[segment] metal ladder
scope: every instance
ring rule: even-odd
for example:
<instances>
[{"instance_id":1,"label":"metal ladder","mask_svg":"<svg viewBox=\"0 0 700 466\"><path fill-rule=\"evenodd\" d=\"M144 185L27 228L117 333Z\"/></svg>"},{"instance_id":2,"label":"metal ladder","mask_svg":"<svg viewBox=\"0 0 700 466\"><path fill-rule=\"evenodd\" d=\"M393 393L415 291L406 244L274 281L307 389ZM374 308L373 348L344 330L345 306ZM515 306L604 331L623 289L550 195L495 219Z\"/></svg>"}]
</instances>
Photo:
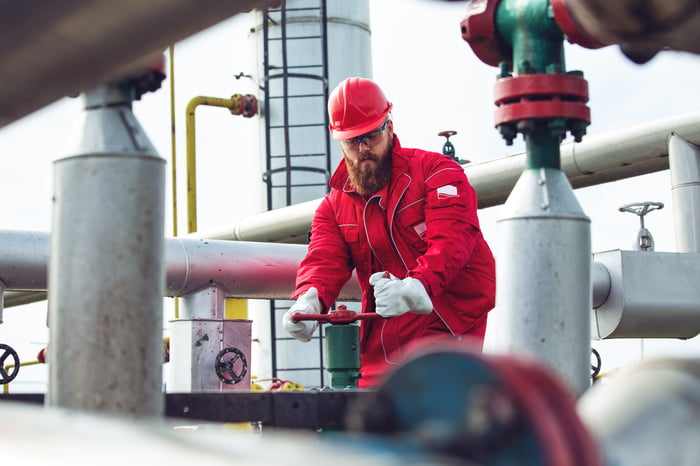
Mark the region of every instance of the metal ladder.
<instances>
[{"instance_id":1,"label":"metal ladder","mask_svg":"<svg viewBox=\"0 0 700 466\"><path fill-rule=\"evenodd\" d=\"M328 98L327 29L326 0L287 0L280 8L263 10L263 53L266 167L263 177L267 190L267 209L271 210L319 198L327 193L331 166L331 152L326 105ZM270 300L272 376L282 379L291 380L312 386L325 386L323 336L320 329L312 343L299 343L288 335L281 326L282 316L294 302L290 300ZM307 354L301 360L320 358L318 363L302 364L289 354ZM301 238L299 242L307 242L309 238Z\"/></svg>"}]
</instances>

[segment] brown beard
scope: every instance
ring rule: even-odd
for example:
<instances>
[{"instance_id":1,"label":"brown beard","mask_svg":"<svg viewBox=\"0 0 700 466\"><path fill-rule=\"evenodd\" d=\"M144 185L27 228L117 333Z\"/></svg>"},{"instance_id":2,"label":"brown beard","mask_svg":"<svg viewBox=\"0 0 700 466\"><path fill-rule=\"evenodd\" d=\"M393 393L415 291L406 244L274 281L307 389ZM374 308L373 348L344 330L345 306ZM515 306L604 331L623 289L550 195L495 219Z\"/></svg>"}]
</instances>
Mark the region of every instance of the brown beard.
<instances>
[{"instance_id":1,"label":"brown beard","mask_svg":"<svg viewBox=\"0 0 700 466\"><path fill-rule=\"evenodd\" d=\"M349 178L352 185L358 193L364 196L368 196L377 192L388 183L391 177L391 149L390 147L384 157L380 158L370 152L363 154L361 160L371 159L377 162L377 165L368 164L364 164L359 160L354 165L346 157L346 166L348 170Z\"/></svg>"}]
</instances>

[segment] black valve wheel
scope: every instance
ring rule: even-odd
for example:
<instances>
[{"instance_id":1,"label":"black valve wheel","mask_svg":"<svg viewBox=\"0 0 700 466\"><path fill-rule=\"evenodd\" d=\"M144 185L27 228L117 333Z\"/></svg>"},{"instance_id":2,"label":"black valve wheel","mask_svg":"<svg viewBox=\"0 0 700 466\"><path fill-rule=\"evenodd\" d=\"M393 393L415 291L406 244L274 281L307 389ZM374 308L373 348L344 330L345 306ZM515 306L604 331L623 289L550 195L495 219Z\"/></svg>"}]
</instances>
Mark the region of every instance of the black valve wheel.
<instances>
[{"instance_id":1,"label":"black valve wheel","mask_svg":"<svg viewBox=\"0 0 700 466\"><path fill-rule=\"evenodd\" d=\"M216 357L215 366L216 373L222 382L228 384L236 384L243 380L247 372L247 361L245 356L238 348L228 347L220 351Z\"/></svg>"},{"instance_id":2,"label":"black valve wheel","mask_svg":"<svg viewBox=\"0 0 700 466\"><path fill-rule=\"evenodd\" d=\"M0 385L7 384L13 380L17 375L19 371L20 365L19 357L16 351L8 345L0 343ZM10 373L6 372L5 368L8 364L8 359L11 358L11 363L13 367Z\"/></svg>"},{"instance_id":3,"label":"black valve wheel","mask_svg":"<svg viewBox=\"0 0 700 466\"><path fill-rule=\"evenodd\" d=\"M592 374L591 375L592 379L595 381L596 378L600 373L602 365L602 360L600 354L596 349L592 348L592 358L594 358L596 362L592 364L591 367Z\"/></svg>"}]
</instances>

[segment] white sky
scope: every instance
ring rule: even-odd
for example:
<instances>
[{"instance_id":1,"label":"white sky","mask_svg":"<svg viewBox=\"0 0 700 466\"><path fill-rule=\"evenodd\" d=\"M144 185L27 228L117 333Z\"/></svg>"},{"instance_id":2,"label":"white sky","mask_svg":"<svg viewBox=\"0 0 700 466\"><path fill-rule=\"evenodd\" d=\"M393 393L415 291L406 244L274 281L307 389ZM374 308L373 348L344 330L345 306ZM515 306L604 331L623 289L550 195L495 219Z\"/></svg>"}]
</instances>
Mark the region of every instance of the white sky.
<instances>
[{"instance_id":1,"label":"white sky","mask_svg":"<svg viewBox=\"0 0 700 466\"><path fill-rule=\"evenodd\" d=\"M459 23L465 13L464 3L427 0L370 0L374 77L394 104L395 129L404 146L440 151L444 140L436 134L449 128L459 133L451 139L459 156L478 163L523 150L521 142L508 148L493 127L493 88L497 71L478 60L460 36ZM588 132L593 135L700 108L700 94L696 89L700 66L700 56L665 51L646 65L634 65L614 47L593 51L567 45L567 68L582 70L589 83L593 123ZM65 155L81 107L80 100L66 98L0 130L0 229L50 231L53 161ZM258 134L258 121L229 116L227 110L207 107L197 110L197 150L199 229L204 230L234 222L262 210L261 203L252 202L250 180L260 180ZM255 59L248 35L250 19L242 14L176 45L175 68L179 234L186 232L184 106L196 95L227 97L234 93L256 93L252 81L233 79L240 72L255 74ZM657 251L675 251L669 173L665 172L575 191L580 203L592 222L593 251L631 248L639 225L638 217L618 212L618 207L631 202L662 201L667 208L649 215L645 225L654 233ZM172 233L170 182L171 163L169 85L167 80L160 90L133 104L135 113L160 154L168 161L167 216L166 234ZM0 341L18 348L22 360L33 359L47 338L44 303L5 310L5 323L0 326ZM689 341L659 340L594 342L603 355L604 371L640 359L642 346L646 356L662 354L700 355L699 337ZM495 222L499 217L499 206L479 212L487 241L496 242ZM44 368L23 367L20 379L40 377Z\"/></svg>"}]
</instances>

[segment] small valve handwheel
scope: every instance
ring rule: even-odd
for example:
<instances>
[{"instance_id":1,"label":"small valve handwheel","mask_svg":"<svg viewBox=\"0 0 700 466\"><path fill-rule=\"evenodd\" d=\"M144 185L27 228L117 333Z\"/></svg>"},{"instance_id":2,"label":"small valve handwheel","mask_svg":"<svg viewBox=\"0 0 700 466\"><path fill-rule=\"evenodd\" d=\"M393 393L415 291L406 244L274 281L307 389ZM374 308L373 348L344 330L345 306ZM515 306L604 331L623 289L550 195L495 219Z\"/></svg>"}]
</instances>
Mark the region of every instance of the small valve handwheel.
<instances>
[{"instance_id":1,"label":"small valve handwheel","mask_svg":"<svg viewBox=\"0 0 700 466\"><path fill-rule=\"evenodd\" d=\"M591 377L594 382L600 373L602 365L602 360L599 352L594 348L592 348L592 357L596 362L591 364L591 372L592 370Z\"/></svg>"},{"instance_id":2,"label":"small valve handwheel","mask_svg":"<svg viewBox=\"0 0 700 466\"><path fill-rule=\"evenodd\" d=\"M18 375L20 364L18 353L13 348L8 345L0 343L0 385L7 384L13 380ZM6 372L5 368L8 364L9 363L13 366L10 373ZM12 358L10 363L7 358Z\"/></svg>"},{"instance_id":3,"label":"small valve handwheel","mask_svg":"<svg viewBox=\"0 0 700 466\"><path fill-rule=\"evenodd\" d=\"M217 356L215 362L215 368L217 375L222 382L228 384L236 384L243 380L247 372L247 361L245 356L238 348L228 347L220 351ZM237 366L239 369L237 372Z\"/></svg>"}]
</instances>

